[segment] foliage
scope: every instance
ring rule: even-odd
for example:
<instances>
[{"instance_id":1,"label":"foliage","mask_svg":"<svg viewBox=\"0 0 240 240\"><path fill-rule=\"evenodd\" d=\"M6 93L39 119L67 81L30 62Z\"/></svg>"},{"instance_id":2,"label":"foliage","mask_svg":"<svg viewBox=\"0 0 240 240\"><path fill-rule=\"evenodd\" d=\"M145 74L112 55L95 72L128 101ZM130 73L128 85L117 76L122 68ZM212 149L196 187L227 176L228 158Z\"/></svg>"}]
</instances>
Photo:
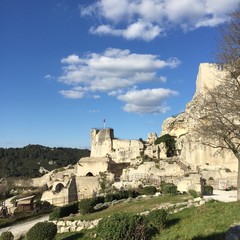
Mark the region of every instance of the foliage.
<instances>
[{"instance_id":1,"label":"foliage","mask_svg":"<svg viewBox=\"0 0 240 240\"><path fill-rule=\"evenodd\" d=\"M167 183L162 186L162 190L163 194L169 194L173 195L177 194L177 186L173 184Z\"/></svg>"},{"instance_id":2,"label":"foliage","mask_svg":"<svg viewBox=\"0 0 240 240\"><path fill-rule=\"evenodd\" d=\"M167 212L165 209L158 209L156 210L150 211L150 212L147 216L147 218L150 224L158 229L161 229L165 227L167 220L168 213Z\"/></svg>"},{"instance_id":3,"label":"foliage","mask_svg":"<svg viewBox=\"0 0 240 240\"><path fill-rule=\"evenodd\" d=\"M12 232L8 231L4 232L3 231L0 237L0 240L13 240L14 238L14 234L13 236Z\"/></svg>"},{"instance_id":4,"label":"foliage","mask_svg":"<svg viewBox=\"0 0 240 240\"><path fill-rule=\"evenodd\" d=\"M154 195L157 191L156 187L154 186L147 186L143 187L141 190L140 188L140 193L144 195Z\"/></svg>"},{"instance_id":5,"label":"foliage","mask_svg":"<svg viewBox=\"0 0 240 240\"><path fill-rule=\"evenodd\" d=\"M57 207L53 209L53 212L49 215L49 219L51 220L61 218L66 216L70 216L68 215L78 213L78 203L76 202L60 207Z\"/></svg>"},{"instance_id":6,"label":"foliage","mask_svg":"<svg viewBox=\"0 0 240 240\"><path fill-rule=\"evenodd\" d=\"M55 237L57 233L57 227L54 223L50 222L40 222L36 224L27 232L26 236L26 240L53 240Z\"/></svg>"},{"instance_id":7,"label":"foliage","mask_svg":"<svg viewBox=\"0 0 240 240\"><path fill-rule=\"evenodd\" d=\"M110 202L110 201L123 199L131 197L134 198L138 196L140 194L137 191L133 190L122 190L114 193L110 193L106 194L105 198L105 202Z\"/></svg>"},{"instance_id":8,"label":"foliage","mask_svg":"<svg viewBox=\"0 0 240 240\"><path fill-rule=\"evenodd\" d=\"M194 198L200 197L199 196L199 194L197 193L198 192L192 189L189 189L188 193Z\"/></svg>"},{"instance_id":9,"label":"foliage","mask_svg":"<svg viewBox=\"0 0 240 240\"><path fill-rule=\"evenodd\" d=\"M85 214L92 213L95 211L94 208L98 203L102 203L104 202L104 198L102 197L94 197L96 198L92 198L84 199L80 200L78 204L79 211L81 214Z\"/></svg>"},{"instance_id":10,"label":"foliage","mask_svg":"<svg viewBox=\"0 0 240 240\"><path fill-rule=\"evenodd\" d=\"M231 19L222 29L221 40L219 46L219 51L217 55L220 65L211 66L219 69L216 74L215 79L215 88L206 89L206 94L198 94L195 98L196 103L189 113L191 118L193 118L195 123L194 132L194 136L201 141L202 144L215 149L219 152L227 148L238 160L238 177L237 182L238 188L237 199L240 200L240 149L239 138L240 126L239 121L235 120L240 118L240 37L240 4L234 13L230 14Z\"/></svg>"},{"instance_id":11,"label":"foliage","mask_svg":"<svg viewBox=\"0 0 240 240\"><path fill-rule=\"evenodd\" d=\"M110 240L123 240L121 239L128 240L141 240L150 239L149 230L147 222L145 217L140 215L136 215L127 213L118 213L106 218L102 219L99 223L96 230L97 234L101 239Z\"/></svg>"},{"instance_id":12,"label":"foliage","mask_svg":"<svg viewBox=\"0 0 240 240\"><path fill-rule=\"evenodd\" d=\"M174 156L176 148L175 143L176 145L176 141L174 137L168 134L164 134L166 135L163 135L155 140L154 144L156 145L162 143L162 142L166 144L167 150L167 154L169 157Z\"/></svg>"},{"instance_id":13,"label":"foliage","mask_svg":"<svg viewBox=\"0 0 240 240\"><path fill-rule=\"evenodd\" d=\"M212 195L213 193L213 187L209 185L204 185L203 190L203 195Z\"/></svg>"},{"instance_id":14,"label":"foliage","mask_svg":"<svg viewBox=\"0 0 240 240\"><path fill-rule=\"evenodd\" d=\"M22 148L0 148L0 177L38 177L42 175L39 172L39 166L42 166L46 169L51 170L69 165L70 164L76 164L80 158L89 156L91 152L87 149L60 148L52 148L46 147L39 145L29 145Z\"/></svg>"}]
</instances>

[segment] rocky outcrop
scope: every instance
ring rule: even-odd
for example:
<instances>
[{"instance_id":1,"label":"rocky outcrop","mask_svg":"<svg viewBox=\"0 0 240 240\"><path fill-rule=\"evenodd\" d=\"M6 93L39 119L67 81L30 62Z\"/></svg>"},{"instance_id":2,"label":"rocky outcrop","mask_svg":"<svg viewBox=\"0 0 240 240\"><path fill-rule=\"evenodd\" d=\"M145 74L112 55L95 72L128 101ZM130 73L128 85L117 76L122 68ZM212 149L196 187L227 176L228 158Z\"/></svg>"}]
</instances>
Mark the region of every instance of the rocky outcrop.
<instances>
[{"instance_id":1,"label":"rocky outcrop","mask_svg":"<svg viewBox=\"0 0 240 240\"><path fill-rule=\"evenodd\" d=\"M171 117L165 120L162 126L162 131L160 135L169 134L175 136L177 152L180 160L187 165L189 165L193 170L197 171L201 170L218 169L223 169L227 168L232 172L236 173L237 169L237 160L230 151L226 150L221 151L220 153L215 149L200 143L194 134L193 128L198 124L189 116L193 114L197 117L201 117L198 112L194 112L195 108L193 107L196 106L201 99L199 93L206 93L206 88L213 88L218 85L222 78L225 74L225 72L220 70L219 66L214 64L205 64L200 64L196 84L196 92L192 100L187 105L185 111L174 117Z\"/></svg>"}]
</instances>

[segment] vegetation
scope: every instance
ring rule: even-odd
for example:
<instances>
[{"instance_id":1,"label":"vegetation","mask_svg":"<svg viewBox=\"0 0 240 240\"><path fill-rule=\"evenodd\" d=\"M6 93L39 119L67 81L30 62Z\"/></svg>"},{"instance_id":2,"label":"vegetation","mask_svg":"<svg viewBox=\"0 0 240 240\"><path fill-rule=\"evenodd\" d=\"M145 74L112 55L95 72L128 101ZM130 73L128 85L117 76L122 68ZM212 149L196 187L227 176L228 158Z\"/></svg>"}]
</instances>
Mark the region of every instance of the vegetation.
<instances>
[{"instance_id":1,"label":"vegetation","mask_svg":"<svg viewBox=\"0 0 240 240\"><path fill-rule=\"evenodd\" d=\"M111 240L123 240L121 239L130 240L143 240L150 239L150 233L146 217L139 215L127 213L117 213L107 218L102 219L99 223L96 230L97 234L97 235L100 239Z\"/></svg>"},{"instance_id":2,"label":"vegetation","mask_svg":"<svg viewBox=\"0 0 240 240\"><path fill-rule=\"evenodd\" d=\"M177 194L177 186L173 184L167 183L161 186L163 195L164 194L168 194L175 195Z\"/></svg>"},{"instance_id":3,"label":"vegetation","mask_svg":"<svg viewBox=\"0 0 240 240\"><path fill-rule=\"evenodd\" d=\"M240 221L239 212L240 202L226 203L213 201L199 207L191 207L177 213L172 214L168 214L167 219L165 223L165 227L160 229L160 232L151 239L154 240L225 240L225 234L230 225ZM105 217L121 212L128 213L132 212L137 213L141 212L149 206L152 208L158 206L165 201L168 202L179 202L184 200L188 195L177 195L175 196L168 195L164 196L132 202L126 204L121 204L113 206L101 212L101 217ZM80 233L72 233L58 234L56 238L58 240L67 240L71 239L78 240L88 240L93 239L100 240L100 237L94 237L96 230L94 229L81 231ZM90 215L84 215L85 219L89 219L93 217L91 213ZM95 215L100 213L94 213L96 218L101 218Z\"/></svg>"},{"instance_id":4,"label":"vegetation","mask_svg":"<svg viewBox=\"0 0 240 240\"><path fill-rule=\"evenodd\" d=\"M198 191L192 190L194 189L189 189L188 193L194 198L196 198L200 196L197 192Z\"/></svg>"},{"instance_id":5,"label":"vegetation","mask_svg":"<svg viewBox=\"0 0 240 240\"><path fill-rule=\"evenodd\" d=\"M39 171L39 167L41 166L48 170L51 170L72 164L76 164L80 158L89 156L91 152L87 149L83 149L61 148L52 148L46 147L39 145L29 145L22 148L10 148L6 149L4 148L0 148L0 178L3 177L37 177L41 176Z\"/></svg>"},{"instance_id":6,"label":"vegetation","mask_svg":"<svg viewBox=\"0 0 240 240\"><path fill-rule=\"evenodd\" d=\"M78 203L76 202L60 207L57 207L53 209L53 212L49 215L49 219L51 220L61 218L66 216L70 216L68 215L78 213Z\"/></svg>"},{"instance_id":7,"label":"vegetation","mask_svg":"<svg viewBox=\"0 0 240 240\"><path fill-rule=\"evenodd\" d=\"M115 205L113 205L106 209L101 211L102 212L95 212L90 214L78 215L77 215L73 217L69 217L66 219L73 220L93 220L110 216L116 213L123 212L127 213L131 212L134 213L138 213L150 210L156 207L159 207L159 205L167 203L174 203L186 201L191 198L189 195L185 194L186 195L165 195L157 197L152 198L134 199L131 200L126 203L123 202Z\"/></svg>"},{"instance_id":8,"label":"vegetation","mask_svg":"<svg viewBox=\"0 0 240 240\"><path fill-rule=\"evenodd\" d=\"M139 190L140 193L144 195L154 195L157 191L156 187L154 186L146 186L140 189Z\"/></svg>"},{"instance_id":9,"label":"vegetation","mask_svg":"<svg viewBox=\"0 0 240 240\"><path fill-rule=\"evenodd\" d=\"M208 89L206 94L198 95L199 100L195 107L194 111L190 115L197 123L195 128L194 128L196 139L200 139L203 144L216 149L219 151L226 149L230 150L233 155L238 159L238 168L237 191L238 189L237 199L240 200L240 149L239 138L240 126L239 121L235 120L240 118L240 60L240 4L238 8L235 12L230 14L231 20L222 30L222 34L217 57L218 61L221 65L220 66L225 71L220 78L216 73L216 80L219 80L220 84L213 89ZM197 115L193 113L197 111Z\"/></svg>"},{"instance_id":10,"label":"vegetation","mask_svg":"<svg viewBox=\"0 0 240 240\"><path fill-rule=\"evenodd\" d=\"M161 229L163 229L166 225L168 213L167 212L165 209L156 209L158 210L154 210L150 212L147 216L148 222L149 220L150 225L160 230Z\"/></svg>"},{"instance_id":11,"label":"vegetation","mask_svg":"<svg viewBox=\"0 0 240 240\"><path fill-rule=\"evenodd\" d=\"M13 236L12 232L8 231L4 232L3 231L0 237L0 240L13 240L14 238L14 234Z\"/></svg>"},{"instance_id":12,"label":"vegetation","mask_svg":"<svg viewBox=\"0 0 240 240\"><path fill-rule=\"evenodd\" d=\"M40 222L36 224L27 232L26 236L26 240L53 240L55 237L57 233L57 227L54 223L50 222Z\"/></svg>"},{"instance_id":13,"label":"vegetation","mask_svg":"<svg viewBox=\"0 0 240 240\"><path fill-rule=\"evenodd\" d=\"M212 195L213 193L213 187L209 185L205 185L203 188L203 195Z\"/></svg>"},{"instance_id":14,"label":"vegetation","mask_svg":"<svg viewBox=\"0 0 240 240\"><path fill-rule=\"evenodd\" d=\"M162 142L165 143L165 144L167 148L167 156L170 157L174 156L175 154L176 148L175 143L176 145L176 141L174 137L168 134L166 134L156 139L154 143L156 145L162 143Z\"/></svg>"}]
</instances>

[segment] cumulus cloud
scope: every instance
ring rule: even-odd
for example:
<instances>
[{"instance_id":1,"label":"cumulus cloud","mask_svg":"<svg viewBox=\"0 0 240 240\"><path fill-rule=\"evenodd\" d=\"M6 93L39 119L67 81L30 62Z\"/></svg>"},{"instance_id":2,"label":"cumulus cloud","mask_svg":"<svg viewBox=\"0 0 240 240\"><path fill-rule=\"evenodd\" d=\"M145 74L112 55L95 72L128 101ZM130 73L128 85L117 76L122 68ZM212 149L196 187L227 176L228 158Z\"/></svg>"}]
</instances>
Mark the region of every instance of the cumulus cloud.
<instances>
[{"instance_id":1,"label":"cumulus cloud","mask_svg":"<svg viewBox=\"0 0 240 240\"><path fill-rule=\"evenodd\" d=\"M93 53L89 53L88 55L81 57L75 55L71 55L61 60L63 67L63 73L59 78L60 81L68 85L72 85L81 86L81 91L94 91L109 92L130 87L136 84L153 81L159 79L164 81L166 79L162 76L158 76L157 71L164 68L176 68L181 62L176 58L172 58L165 60L160 59L159 56L151 54L143 54L131 53L128 49L124 50L112 48L107 48L103 54Z\"/></svg>"},{"instance_id":2,"label":"cumulus cloud","mask_svg":"<svg viewBox=\"0 0 240 240\"><path fill-rule=\"evenodd\" d=\"M167 29L172 26L176 26L181 28L185 31L192 30L201 27L214 27L228 20L227 14L237 8L240 0L220 0L216 1L212 0L150 0L100 0L93 4L86 7L81 7L81 15L84 16L89 15L94 16L98 15L101 19L101 22L106 22L106 23L91 28L90 32L94 34L120 36L130 40L135 39L141 39L146 41L150 41L157 37L165 34Z\"/></svg>"},{"instance_id":3,"label":"cumulus cloud","mask_svg":"<svg viewBox=\"0 0 240 240\"><path fill-rule=\"evenodd\" d=\"M148 112L162 112L166 111L166 107L161 106L156 108L154 104L158 104L167 97L175 95L175 92L168 89L146 90L139 91L136 90L141 84L155 82L161 83L166 81L166 77L160 75L160 70L166 68L176 68L181 62L176 58L172 58L165 60L161 59L158 55L148 54L131 53L128 49L123 50L112 48L108 48L102 53L90 53L83 56L71 55L61 60L63 73L59 78L59 81L67 85L72 86L72 89L59 91L65 98L79 98L90 97L96 99L100 98L100 93L105 93L122 101L126 102L125 111L132 112L144 112L143 108L145 105L145 111ZM154 108L149 107L153 103ZM151 94L151 96L142 96L145 95ZM137 102L133 102L134 98ZM150 104L146 106L146 102ZM145 102L142 104L139 102ZM130 91L129 89L134 89Z\"/></svg>"},{"instance_id":4,"label":"cumulus cloud","mask_svg":"<svg viewBox=\"0 0 240 240\"><path fill-rule=\"evenodd\" d=\"M129 91L126 93L118 96L118 99L123 101L127 104L125 104L124 109L126 112L143 113L164 113L169 110L169 108L165 103L166 98L178 95L178 92L168 89L159 88L155 89L149 89L137 90L137 89Z\"/></svg>"}]
</instances>

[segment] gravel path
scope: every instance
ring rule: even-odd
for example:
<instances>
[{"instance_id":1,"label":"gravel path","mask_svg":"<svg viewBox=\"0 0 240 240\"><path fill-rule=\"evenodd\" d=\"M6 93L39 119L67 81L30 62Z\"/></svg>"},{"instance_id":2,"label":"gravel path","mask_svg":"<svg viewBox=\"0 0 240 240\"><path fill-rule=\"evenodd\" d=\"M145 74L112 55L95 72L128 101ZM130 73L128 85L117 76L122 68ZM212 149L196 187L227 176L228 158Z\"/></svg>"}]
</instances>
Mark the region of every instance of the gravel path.
<instances>
[{"instance_id":1,"label":"gravel path","mask_svg":"<svg viewBox=\"0 0 240 240\"><path fill-rule=\"evenodd\" d=\"M204 196L204 198L208 198L224 202L232 202L237 201L237 191L235 190L230 191L218 190L214 190L213 193L213 195L209 196Z\"/></svg>"},{"instance_id":2,"label":"gravel path","mask_svg":"<svg viewBox=\"0 0 240 240\"><path fill-rule=\"evenodd\" d=\"M34 220L23 222L25 223L20 223L15 225L3 228L0 229L0 233L4 232L5 231L11 231L13 234L15 238L15 239L27 232L30 228L36 224L36 223L46 221L49 219L49 215L46 215L44 216Z\"/></svg>"}]
</instances>

